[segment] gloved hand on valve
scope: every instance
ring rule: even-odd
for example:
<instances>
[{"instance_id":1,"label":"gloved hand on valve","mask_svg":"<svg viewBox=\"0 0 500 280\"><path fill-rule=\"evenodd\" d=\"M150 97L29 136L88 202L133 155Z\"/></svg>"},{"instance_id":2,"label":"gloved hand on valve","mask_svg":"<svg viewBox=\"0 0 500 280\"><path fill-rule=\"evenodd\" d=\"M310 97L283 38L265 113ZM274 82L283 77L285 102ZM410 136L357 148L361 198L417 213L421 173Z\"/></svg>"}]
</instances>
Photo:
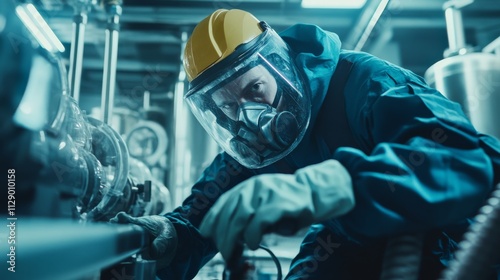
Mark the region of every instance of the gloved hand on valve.
<instances>
[{"instance_id":1,"label":"gloved hand on valve","mask_svg":"<svg viewBox=\"0 0 500 280\"><path fill-rule=\"evenodd\" d=\"M142 253L142 258L150 260L157 260L156 266L158 271L168 266L175 255L177 244L177 233L172 223L168 218L158 215L138 217L132 217L124 212L120 212L113 218L109 221L115 223L129 223L138 225L144 228L150 235L152 240L151 244L144 249Z\"/></svg>"},{"instance_id":2,"label":"gloved hand on valve","mask_svg":"<svg viewBox=\"0 0 500 280\"><path fill-rule=\"evenodd\" d=\"M224 259L229 260L232 256L235 245L242 241L247 244L250 249L257 249L265 233L273 232L285 235L289 235L306 226L345 214L355 206L350 174L337 160L328 160L321 163L309 166L298 170L293 174L264 174L253 177L241 183L221 196L206 215L200 226L200 232L204 237L212 238Z\"/></svg>"}]
</instances>

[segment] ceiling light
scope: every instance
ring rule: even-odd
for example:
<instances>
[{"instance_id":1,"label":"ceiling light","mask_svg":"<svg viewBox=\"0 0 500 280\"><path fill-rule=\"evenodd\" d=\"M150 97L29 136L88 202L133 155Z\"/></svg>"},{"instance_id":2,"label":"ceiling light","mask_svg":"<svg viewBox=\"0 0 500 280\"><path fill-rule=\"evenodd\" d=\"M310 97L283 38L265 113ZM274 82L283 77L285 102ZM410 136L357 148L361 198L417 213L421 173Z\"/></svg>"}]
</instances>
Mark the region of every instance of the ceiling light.
<instances>
[{"instance_id":1,"label":"ceiling light","mask_svg":"<svg viewBox=\"0 0 500 280\"><path fill-rule=\"evenodd\" d=\"M363 7L363 6L366 2L366 0L302 0L301 6L304 8L325 8L348 9L357 9Z\"/></svg>"}]
</instances>

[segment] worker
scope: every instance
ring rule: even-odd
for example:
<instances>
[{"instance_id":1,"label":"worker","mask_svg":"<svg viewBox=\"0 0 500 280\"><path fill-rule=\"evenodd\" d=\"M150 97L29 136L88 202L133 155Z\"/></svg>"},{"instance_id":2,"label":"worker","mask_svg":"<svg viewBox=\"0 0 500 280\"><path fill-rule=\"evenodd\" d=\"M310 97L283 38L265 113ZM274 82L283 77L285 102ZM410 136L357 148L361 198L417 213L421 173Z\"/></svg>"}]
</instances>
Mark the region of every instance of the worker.
<instances>
[{"instance_id":1,"label":"worker","mask_svg":"<svg viewBox=\"0 0 500 280\"><path fill-rule=\"evenodd\" d=\"M341 49L340 37L315 25L297 24L278 34L267 24L244 10L216 10L197 25L186 44L183 60L190 87L184 97L197 119L223 150L204 171L181 206L163 216L132 217L120 212L112 221L142 225L152 234L154 241L147 251L147 257L158 260L158 276L162 279L191 279L218 251L227 262L235 257L236 248L242 244L253 250L258 248L263 236L268 233L291 235L303 228L310 227L292 264L286 279L379 279L386 240L404 234L423 233L421 279L436 279L452 258L463 233L500 179L500 144L497 139L477 132L458 104L449 100L414 73L369 54Z\"/></svg>"}]
</instances>

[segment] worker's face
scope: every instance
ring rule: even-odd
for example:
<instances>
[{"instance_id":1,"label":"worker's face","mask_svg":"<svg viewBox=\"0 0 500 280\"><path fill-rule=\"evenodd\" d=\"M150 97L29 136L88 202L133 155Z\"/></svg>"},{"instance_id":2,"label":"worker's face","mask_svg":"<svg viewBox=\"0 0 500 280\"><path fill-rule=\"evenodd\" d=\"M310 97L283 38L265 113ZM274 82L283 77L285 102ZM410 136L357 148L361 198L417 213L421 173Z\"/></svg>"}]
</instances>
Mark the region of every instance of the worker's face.
<instances>
[{"instance_id":1,"label":"worker's face","mask_svg":"<svg viewBox=\"0 0 500 280\"><path fill-rule=\"evenodd\" d=\"M269 105L273 104L277 90L277 84L275 79L267 69L263 65L259 65L252 68L223 87L212 94L212 97L218 107L230 118L234 120L238 120L238 109L241 104L247 102L253 102L264 103Z\"/></svg>"}]
</instances>

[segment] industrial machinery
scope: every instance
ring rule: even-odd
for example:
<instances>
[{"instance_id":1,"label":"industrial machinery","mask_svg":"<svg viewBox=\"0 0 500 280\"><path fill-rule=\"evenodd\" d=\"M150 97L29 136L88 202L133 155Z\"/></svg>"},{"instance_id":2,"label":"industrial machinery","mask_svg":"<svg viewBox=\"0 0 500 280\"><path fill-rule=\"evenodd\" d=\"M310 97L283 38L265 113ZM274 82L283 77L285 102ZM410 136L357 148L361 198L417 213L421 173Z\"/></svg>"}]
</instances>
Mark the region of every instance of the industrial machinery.
<instances>
[{"instance_id":1,"label":"industrial machinery","mask_svg":"<svg viewBox=\"0 0 500 280\"><path fill-rule=\"evenodd\" d=\"M88 116L80 110L76 97L70 95L70 85L79 86L80 60L79 55L75 55L71 67L71 83L61 58L64 47L32 4L7 0L0 3L0 38L2 57L0 102L1 152L1 170L8 173L9 185L7 200L0 214L11 228L2 227L1 236L11 236L10 247L5 257L11 269L0 271L0 279L79 279L84 278L99 279L100 270L121 275L121 267L129 274L154 277L154 262L141 259L140 251L148 241L144 230L138 226L108 224L109 219L122 211L134 216L161 214L167 211L171 205L169 192L163 184L154 178L146 165L131 157L124 140L107 122ZM117 30L117 17L120 9L118 1L109 1L105 5L108 11L112 11L110 28ZM105 67L109 82L113 83L113 66L117 48L112 48L108 57L110 67ZM96 1L73 1L80 15ZM109 32L111 45L116 45L117 33ZM102 102L108 104L113 102L108 95ZM23 265L24 269L16 269L16 262ZM112 91L109 86L102 86L106 92ZM72 49L72 53L82 53L77 49ZM82 28L75 28L82 34Z\"/></svg>"},{"instance_id":2,"label":"industrial machinery","mask_svg":"<svg viewBox=\"0 0 500 280\"><path fill-rule=\"evenodd\" d=\"M80 109L76 100L70 96L66 71L59 54L64 48L32 4L22 4L15 8L16 14L26 29L28 38L37 44L33 56L30 73L23 73L28 79L16 111L11 117L13 124L33 133L26 147L28 154L18 152L15 157L25 156L42 166L39 173L35 168L30 167L35 193L29 206L24 210L22 214L52 217L64 217L94 221L106 221L120 211L128 212L136 216L155 213L145 213L145 205L149 202L154 185L159 188L159 184L151 184L152 176L146 168L135 161L131 163L128 149L122 137L109 125L102 121L84 114ZM53 199L54 205L48 209L45 204ZM56 193L54 198L46 197L46 193ZM51 189L52 191L38 190L39 187ZM131 172L131 167L141 171ZM137 210L138 205L142 205L142 210ZM69 203L61 203L67 199ZM59 192L53 191L59 187ZM58 199L64 193L63 199Z\"/></svg>"},{"instance_id":3,"label":"industrial machinery","mask_svg":"<svg viewBox=\"0 0 500 280\"><path fill-rule=\"evenodd\" d=\"M445 58L437 62L428 69L425 74L426 81L450 99L459 103L466 114L479 132L487 133L500 139L500 126L497 122L500 117L498 108L500 107L500 66L500 38L495 40L478 52L471 45L466 45L461 13L461 9L474 1L447 1L444 6L446 21L449 47L444 53Z\"/></svg>"}]
</instances>

